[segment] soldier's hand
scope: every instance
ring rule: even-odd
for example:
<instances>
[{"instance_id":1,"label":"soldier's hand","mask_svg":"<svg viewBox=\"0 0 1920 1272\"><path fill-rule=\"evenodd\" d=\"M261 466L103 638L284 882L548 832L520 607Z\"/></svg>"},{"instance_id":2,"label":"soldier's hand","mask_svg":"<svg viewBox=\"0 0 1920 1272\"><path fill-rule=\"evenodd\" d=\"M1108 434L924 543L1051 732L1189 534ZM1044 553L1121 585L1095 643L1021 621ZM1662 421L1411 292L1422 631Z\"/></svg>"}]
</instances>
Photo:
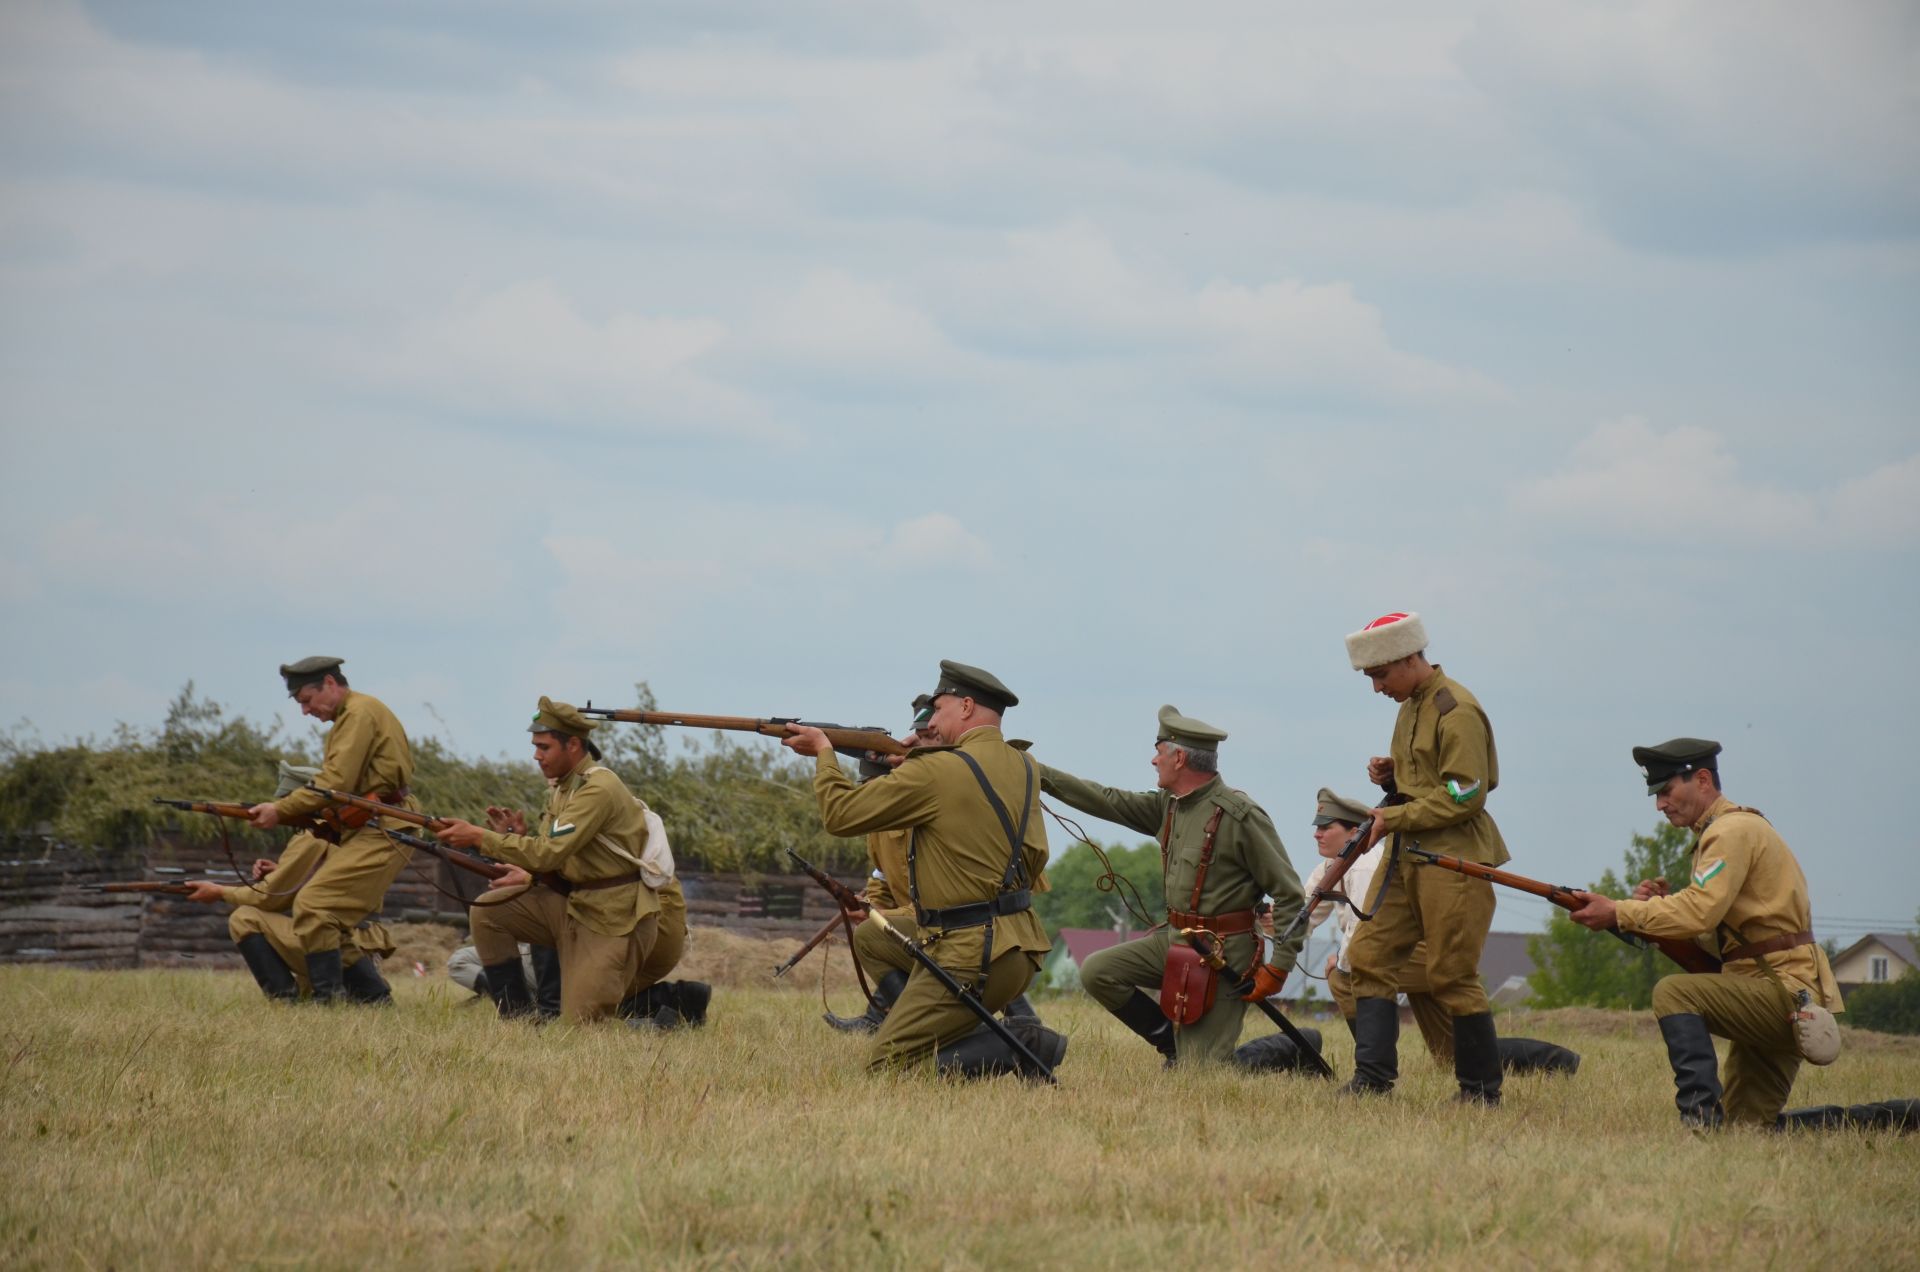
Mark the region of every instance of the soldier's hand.
<instances>
[{"instance_id":1,"label":"soldier's hand","mask_svg":"<svg viewBox=\"0 0 1920 1272\"><path fill-rule=\"evenodd\" d=\"M280 818L278 808L270 802L253 805L249 810L249 824L259 829L275 829L279 824Z\"/></svg>"},{"instance_id":2,"label":"soldier's hand","mask_svg":"<svg viewBox=\"0 0 1920 1272\"><path fill-rule=\"evenodd\" d=\"M486 811L489 827L498 832L522 835L527 831L525 816L520 810L497 806L489 806Z\"/></svg>"},{"instance_id":3,"label":"soldier's hand","mask_svg":"<svg viewBox=\"0 0 1920 1272\"><path fill-rule=\"evenodd\" d=\"M1573 921L1594 930L1601 931L1616 927L1617 913L1614 901L1606 896L1573 889L1573 895L1584 900L1585 904L1581 908L1570 913L1569 918Z\"/></svg>"},{"instance_id":4,"label":"soldier's hand","mask_svg":"<svg viewBox=\"0 0 1920 1272\"><path fill-rule=\"evenodd\" d=\"M1374 756L1369 759L1367 769L1369 780L1376 785L1383 786L1394 777L1395 768L1393 760L1389 757Z\"/></svg>"},{"instance_id":5,"label":"soldier's hand","mask_svg":"<svg viewBox=\"0 0 1920 1272\"><path fill-rule=\"evenodd\" d=\"M263 879L275 869L278 864L273 859L261 858L255 860L251 868L251 881L257 881Z\"/></svg>"},{"instance_id":6,"label":"soldier's hand","mask_svg":"<svg viewBox=\"0 0 1920 1272\"><path fill-rule=\"evenodd\" d=\"M532 875L522 867L508 865L505 873L489 881L489 891L529 886L532 882Z\"/></svg>"},{"instance_id":7,"label":"soldier's hand","mask_svg":"<svg viewBox=\"0 0 1920 1272\"><path fill-rule=\"evenodd\" d=\"M187 882L192 891L188 894L188 899L202 903L212 903L224 900L222 886L213 882L196 880Z\"/></svg>"},{"instance_id":8,"label":"soldier's hand","mask_svg":"<svg viewBox=\"0 0 1920 1272\"><path fill-rule=\"evenodd\" d=\"M440 842L467 849L477 848L483 841L485 830L477 825L457 819L442 819L431 826L435 836Z\"/></svg>"},{"instance_id":9,"label":"soldier's hand","mask_svg":"<svg viewBox=\"0 0 1920 1272\"><path fill-rule=\"evenodd\" d=\"M1366 831L1366 838L1361 848L1361 852L1368 851L1384 837L1386 833L1382 812L1376 809L1373 813Z\"/></svg>"},{"instance_id":10,"label":"soldier's hand","mask_svg":"<svg viewBox=\"0 0 1920 1272\"><path fill-rule=\"evenodd\" d=\"M1323 975L1330 979L1337 967L1338 961L1338 955L1334 952L1330 952L1327 958Z\"/></svg>"},{"instance_id":11,"label":"soldier's hand","mask_svg":"<svg viewBox=\"0 0 1920 1272\"><path fill-rule=\"evenodd\" d=\"M831 750L831 744L822 730L810 726L796 724L787 726L788 732L781 740L783 746L804 756L815 757Z\"/></svg>"},{"instance_id":12,"label":"soldier's hand","mask_svg":"<svg viewBox=\"0 0 1920 1272\"><path fill-rule=\"evenodd\" d=\"M1638 884L1633 895L1633 899L1643 901L1655 897L1669 895L1670 889L1667 881L1663 878L1645 880Z\"/></svg>"}]
</instances>

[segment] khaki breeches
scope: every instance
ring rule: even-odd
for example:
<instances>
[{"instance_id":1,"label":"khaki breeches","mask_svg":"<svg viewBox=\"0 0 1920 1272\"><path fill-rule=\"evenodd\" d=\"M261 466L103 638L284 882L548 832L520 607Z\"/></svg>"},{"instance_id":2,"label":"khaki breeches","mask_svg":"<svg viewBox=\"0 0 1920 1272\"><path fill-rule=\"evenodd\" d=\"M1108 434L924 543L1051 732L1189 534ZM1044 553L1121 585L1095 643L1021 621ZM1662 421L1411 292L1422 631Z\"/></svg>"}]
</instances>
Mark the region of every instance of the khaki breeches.
<instances>
[{"instance_id":1,"label":"khaki breeches","mask_svg":"<svg viewBox=\"0 0 1920 1272\"><path fill-rule=\"evenodd\" d=\"M682 891L676 887L670 887L657 893L660 904L656 939L646 953L626 991L628 995L638 993L664 980L678 965L686 949L688 934L687 909Z\"/></svg>"},{"instance_id":2,"label":"khaki breeches","mask_svg":"<svg viewBox=\"0 0 1920 1272\"><path fill-rule=\"evenodd\" d=\"M328 848L324 862L294 896L291 909L294 932L303 951L317 953L352 945L347 933L360 921L380 909L389 886L412 857L413 848L393 842L378 829L362 827Z\"/></svg>"},{"instance_id":3,"label":"khaki breeches","mask_svg":"<svg viewBox=\"0 0 1920 1272\"><path fill-rule=\"evenodd\" d=\"M1677 974L1656 983L1651 1004L1657 1017L1694 1013L1704 1018L1711 1033L1731 1040L1723 1070L1723 1107L1728 1120L1772 1128L1786 1101L1801 1062L1790 1019L1796 1005L1787 990L1767 979L1729 974Z\"/></svg>"},{"instance_id":4,"label":"khaki breeches","mask_svg":"<svg viewBox=\"0 0 1920 1272\"><path fill-rule=\"evenodd\" d=\"M869 979L877 980L889 970L911 973L916 966L900 940L887 934L877 922L865 921L855 925L852 941L853 952ZM920 932L910 914L897 916L890 912L886 915L895 928L908 937L918 939Z\"/></svg>"},{"instance_id":5,"label":"khaki breeches","mask_svg":"<svg viewBox=\"0 0 1920 1272\"><path fill-rule=\"evenodd\" d=\"M924 968L915 963L906 986L874 1038L868 1057L869 1070L911 1066L932 1060L939 1048L969 1035L981 1026L977 1017ZM991 1012L997 1012L1024 991L1039 968L1038 956L1013 948L992 959L982 984L977 966L970 975L954 974L961 985L976 988L980 1001Z\"/></svg>"},{"instance_id":6,"label":"khaki breeches","mask_svg":"<svg viewBox=\"0 0 1920 1272\"><path fill-rule=\"evenodd\" d=\"M1495 908L1492 884L1436 867L1402 861L1372 921L1360 925L1348 947L1352 988L1355 998L1392 998L1399 991L1404 970L1424 938L1427 991L1452 1017L1489 1011L1490 1007L1479 973L1479 962ZM1371 909L1387 881L1388 870L1377 870L1367 903Z\"/></svg>"},{"instance_id":7,"label":"khaki breeches","mask_svg":"<svg viewBox=\"0 0 1920 1272\"><path fill-rule=\"evenodd\" d=\"M500 904L476 905L470 909L470 928L475 947L486 966L520 959L519 942L555 948L561 962L562 1018L573 1023L585 1023L611 1016L656 940L659 915L651 914L622 936L605 936L592 932L568 915L566 898L548 888L535 885L511 900Z\"/></svg>"},{"instance_id":8,"label":"khaki breeches","mask_svg":"<svg viewBox=\"0 0 1920 1272\"><path fill-rule=\"evenodd\" d=\"M231 939L237 943L249 935L256 934L263 936L293 974L303 995L312 991L306 968L306 953L298 940L292 917L288 914L265 911L253 906L239 906L230 913L228 926ZM353 966L366 954L350 939L340 947L343 967Z\"/></svg>"}]
</instances>

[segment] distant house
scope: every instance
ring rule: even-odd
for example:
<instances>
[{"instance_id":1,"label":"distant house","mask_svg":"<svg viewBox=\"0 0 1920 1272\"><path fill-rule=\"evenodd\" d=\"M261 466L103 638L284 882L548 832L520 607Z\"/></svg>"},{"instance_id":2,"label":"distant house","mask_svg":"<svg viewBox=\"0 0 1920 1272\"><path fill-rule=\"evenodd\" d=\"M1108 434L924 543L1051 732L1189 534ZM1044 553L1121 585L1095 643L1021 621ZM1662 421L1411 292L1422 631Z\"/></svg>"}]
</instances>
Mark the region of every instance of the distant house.
<instances>
[{"instance_id":1,"label":"distant house","mask_svg":"<svg viewBox=\"0 0 1920 1272\"><path fill-rule=\"evenodd\" d=\"M1883 983L1898 979L1920 967L1913 938L1905 934L1873 933L1859 939L1832 959L1834 976L1844 996L1863 985Z\"/></svg>"},{"instance_id":2,"label":"distant house","mask_svg":"<svg viewBox=\"0 0 1920 1272\"><path fill-rule=\"evenodd\" d=\"M1130 939L1139 934L1125 934L1109 929L1061 928L1055 936L1052 949L1042 964L1041 975L1047 987L1056 990L1080 989L1079 967L1090 955Z\"/></svg>"},{"instance_id":3,"label":"distant house","mask_svg":"<svg viewBox=\"0 0 1920 1272\"><path fill-rule=\"evenodd\" d=\"M1509 932L1489 932L1480 958L1480 973L1488 997L1495 1005L1503 1007L1518 1006L1532 996L1528 978L1536 968L1528 948L1534 934Z\"/></svg>"}]
</instances>

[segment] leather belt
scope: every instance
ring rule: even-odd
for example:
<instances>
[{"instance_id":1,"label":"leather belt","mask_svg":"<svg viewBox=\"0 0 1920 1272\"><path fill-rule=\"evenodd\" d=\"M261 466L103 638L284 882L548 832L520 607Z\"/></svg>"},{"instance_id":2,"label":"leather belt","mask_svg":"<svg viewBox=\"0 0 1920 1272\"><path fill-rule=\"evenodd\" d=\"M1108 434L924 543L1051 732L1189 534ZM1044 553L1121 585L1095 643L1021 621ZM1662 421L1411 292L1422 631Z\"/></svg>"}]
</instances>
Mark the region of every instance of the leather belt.
<instances>
[{"instance_id":1,"label":"leather belt","mask_svg":"<svg viewBox=\"0 0 1920 1272\"><path fill-rule=\"evenodd\" d=\"M618 876L575 881L555 873L543 873L535 876L539 883L562 895L569 895L574 892L605 889L642 882L642 875L636 871L631 873Z\"/></svg>"},{"instance_id":2,"label":"leather belt","mask_svg":"<svg viewBox=\"0 0 1920 1272\"><path fill-rule=\"evenodd\" d=\"M1779 952L1814 943L1815 938L1811 930L1795 933L1788 933L1741 945L1723 952L1721 956L1723 963L1738 960L1754 959L1766 954Z\"/></svg>"},{"instance_id":3,"label":"leather belt","mask_svg":"<svg viewBox=\"0 0 1920 1272\"><path fill-rule=\"evenodd\" d=\"M1031 892L1027 888L1002 893L992 900L930 910L921 910L916 915L917 924L924 928L935 927L947 930L962 929L984 925L993 917L1010 915L1027 911L1031 906Z\"/></svg>"},{"instance_id":4,"label":"leather belt","mask_svg":"<svg viewBox=\"0 0 1920 1272\"><path fill-rule=\"evenodd\" d=\"M1213 915L1168 911L1168 922L1175 930L1196 928L1208 930L1222 937L1253 931L1257 924L1257 916L1254 910L1249 909Z\"/></svg>"}]
</instances>

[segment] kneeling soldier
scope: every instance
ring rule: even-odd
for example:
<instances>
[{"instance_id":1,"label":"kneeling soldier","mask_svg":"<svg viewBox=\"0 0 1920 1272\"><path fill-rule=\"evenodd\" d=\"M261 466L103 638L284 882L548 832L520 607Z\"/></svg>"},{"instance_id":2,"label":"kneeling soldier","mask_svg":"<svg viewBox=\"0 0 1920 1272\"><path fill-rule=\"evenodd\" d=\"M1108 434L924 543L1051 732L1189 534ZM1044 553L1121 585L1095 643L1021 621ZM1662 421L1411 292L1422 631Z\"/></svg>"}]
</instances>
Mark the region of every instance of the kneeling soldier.
<instances>
[{"instance_id":1,"label":"kneeling soldier","mask_svg":"<svg viewBox=\"0 0 1920 1272\"><path fill-rule=\"evenodd\" d=\"M1204 928L1221 938L1229 968L1246 973L1255 955L1256 906L1266 894L1280 913L1297 911L1304 895L1269 815L1245 793L1226 786L1217 774L1219 746L1227 732L1182 715L1170 705L1160 708L1152 763L1157 775L1157 790L1134 793L1098 785L1049 766L1042 766L1043 790L1082 812L1159 838L1169 927L1091 955L1080 973L1086 991L1173 1064L1177 1058L1227 1061L1233 1054L1247 1004L1239 995L1219 992L1203 1011L1191 1004L1179 1029L1165 1011L1170 1005L1164 992L1159 1002L1140 987L1161 985L1181 929ZM1291 967L1298 943L1273 953L1276 968Z\"/></svg>"},{"instance_id":2,"label":"kneeling soldier","mask_svg":"<svg viewBox=\"0 0 1920 1272\"><path fill-rule=\"evenodd\" d=\"M857 787L840 768L827 737L817 729L795 725L783 744L816 760L814 787L826 830L845 836L903 827L911 830L906 861L907 894L925 952L990 1011L1000 1011L1025 991L1050 945L1030 902L1030 891L1048 858L1035 763L1005 740L1000 728L1002 714L1019 700L995 677L979 669L943 660L927 726L941 745L913 749L893 774ZM934 1057L940 1071L980 1077L1017 1068L1015 1053L917 961L902 992L873 1039L869 1068L912 1065ZM1030 1016L1008 1020L1007 1028L1049 1068L1063 1056L1067 1040Z\"/></svg>"},{"instance_id":3,"label":"kneeling soldier","mask_svg":"<svg viewBox=\"0 0 1920 1272\"><path fill-rule=\"evenodd\" d=\"M641 865L647 834L644 808L612 771L598 764L600 753L588 736L596 726L573 707L542 696L530 726L537 765L552 784L545 810L531 833L518 810L488 808L491 830L451 818L435 828L438 839L522 868L504 877L470 909L473 942L485 965L487 983L503 1016L527 1014L533 1006L520 966L519 941L556 948L561 966L561 1016L577 1024L612 1015L655 941L660 902L643 881ZM502 902L490 899L508 889L525 886L525 891Z\"/></svg>"},{"instance_id":4,"label":"kneeling soldier","mask_svg":"<svg viewBox=\"0 0 1920 1272\"><path fill-rule=\"evenodd\" d=\"M1695 940L1723 960L1720 973L1670 975L1655 984L1653 1003L1675 1076L1677 1109L1687 1124L1713 1128L1724 1120L1773 1127L1784 1106L1801 1060L1795 1029L1795 1014L1810 1001L1837 1013L1844 1008L1828 960L1813 938L1808 884L1794 854L1759 811L1734 804L1720 789L1716 742L1682 737L1657 746L1633 748L1657 808L1671 823L1697 832L1691 852L1691 885L1671 895L1664 880L1641 881L1631 900L1615 901L1593 893L1571 919L1591 928ZM1723 1091L1711 1036L1731 1039Z\"/></svg>"}]
</instances>

